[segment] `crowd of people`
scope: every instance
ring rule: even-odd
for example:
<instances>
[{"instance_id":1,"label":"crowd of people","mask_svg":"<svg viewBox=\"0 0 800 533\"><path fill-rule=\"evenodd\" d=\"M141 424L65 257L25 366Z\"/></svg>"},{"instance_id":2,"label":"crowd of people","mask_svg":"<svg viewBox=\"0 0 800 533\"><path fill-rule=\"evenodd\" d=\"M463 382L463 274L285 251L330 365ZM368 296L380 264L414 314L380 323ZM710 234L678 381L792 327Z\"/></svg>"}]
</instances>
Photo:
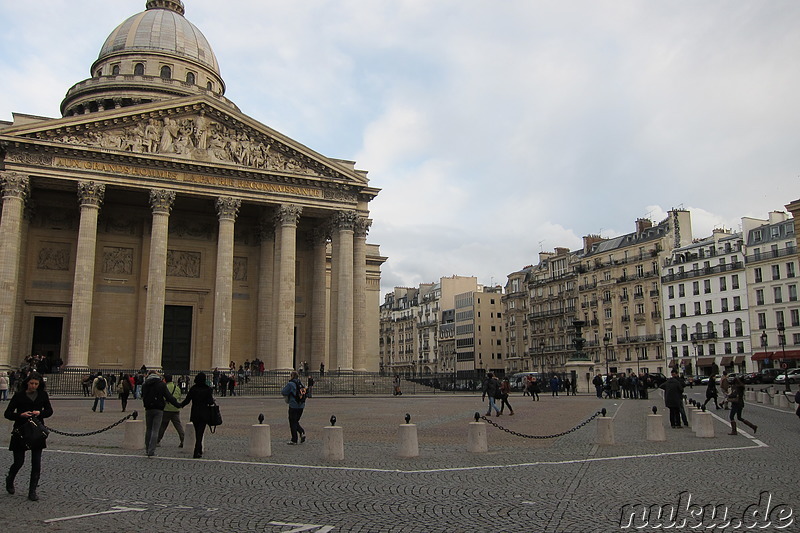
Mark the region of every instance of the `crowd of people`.
<instances>
[{"instance_id":1,"label":"crowd of people","mask_svg":"<svg viewBox=\"0 0 800 533\"><path fill-rule=\"evenodd\" d=\"M630 373L612 373L605 376L598 373L593 379L592 383L595 388L597 398L620 399L618 398L641 399L648 399L648 391L655 386L653 378L650 374L629 372Z\"/></svg>"}]
</instances>

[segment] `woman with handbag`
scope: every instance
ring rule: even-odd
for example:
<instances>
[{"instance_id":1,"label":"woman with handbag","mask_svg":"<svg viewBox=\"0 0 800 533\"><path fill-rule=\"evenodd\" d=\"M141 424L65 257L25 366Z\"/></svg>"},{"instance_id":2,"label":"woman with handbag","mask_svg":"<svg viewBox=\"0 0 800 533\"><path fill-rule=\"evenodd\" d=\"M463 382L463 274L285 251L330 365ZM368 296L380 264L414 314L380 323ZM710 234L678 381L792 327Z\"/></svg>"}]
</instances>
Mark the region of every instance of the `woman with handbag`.
<instances>
[{"instance_id":1,"label":"woman with handbag","mask_svg":"<svg viewBox=\"0 0 800 533\"><path fill-rule=\"evenodd\" d=\"M190 420L194 426L195 436L195 444L193 458L202 458L203 448L203 437L206 426L209 423L210 407L214 403L213 390L206 382L206 377L205 373L201 372L195 375L194 384L189 390L188 394L181 403L181 408L192 402Z\"/></svg>"},{"instance_id":2,"label":"woman with handbag","mask_svg":"<svg viewBox=\"0 0 800 533\"><path fill-rule=\"evenodd\" d=\"M12 397L4 414L5 418L14 422L9 448L13 453L14 461L6 477L6 489L9 494L15 494L14 480L17 474L24 464L26 451L31 450L31 471L28 497L32 502L39 499L36 491L40 477L42 449L46 447L41 420L52 416L53 411L48 394L44 389L41 377L37 372L31 372L23 382L23 388ZM26 429L26 425L36 424L35 428Z\"/></svg>"}]
</instances>

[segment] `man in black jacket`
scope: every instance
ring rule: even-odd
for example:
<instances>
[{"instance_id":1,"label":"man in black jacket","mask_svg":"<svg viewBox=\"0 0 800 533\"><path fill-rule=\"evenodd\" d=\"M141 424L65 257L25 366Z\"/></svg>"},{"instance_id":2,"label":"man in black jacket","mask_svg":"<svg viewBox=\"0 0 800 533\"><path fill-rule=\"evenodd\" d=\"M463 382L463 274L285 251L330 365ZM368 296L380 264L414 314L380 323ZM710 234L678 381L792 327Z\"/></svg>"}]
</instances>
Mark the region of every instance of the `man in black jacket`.
<instances>
[{"instance_id":1,"label":"man in black jacket","mask_svg":"<svg viewBox=\"0 0 800 533\"><path fill-rule=\"evenodd\" d=\"M661 386L664 392L665 407L669 408L671 428L681 428L681 416L680 411L682 400L683 390L684 388L682 383L678 378L678 374L676 370L672 370L671 377L664 382Z\"/></svg>"},{"instance_id":2,"label":"man in black jacket","mask_svg":"<svg viewBox=\"0 0 800 533\"><path fill-rule=\"evenodd\" d=\"M180 403L170 394L165 383L155 370L151 370L149 373L142 386L142 399L145 411L146 432L145 441L148 457L154 456L158 440L159 429L163 418L163 413L167 402L178 408L181 407Z\"/></svg>"}]
</instances>

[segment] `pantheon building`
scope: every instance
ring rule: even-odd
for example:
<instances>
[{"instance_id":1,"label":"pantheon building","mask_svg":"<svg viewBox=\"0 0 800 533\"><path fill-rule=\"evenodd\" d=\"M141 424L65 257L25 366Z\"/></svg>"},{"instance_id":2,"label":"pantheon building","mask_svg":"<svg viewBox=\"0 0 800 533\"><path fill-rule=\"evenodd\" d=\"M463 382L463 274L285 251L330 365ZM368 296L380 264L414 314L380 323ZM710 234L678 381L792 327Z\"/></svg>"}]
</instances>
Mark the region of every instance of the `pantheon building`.
<instances>
[{"instance_id":1,"label":"pantheon building","mask_svg":"<svg viewBox=\"0 0 800 533\"><path fill-rule=\"evenodd\" d=\"M326 157L243 114L225 95L226 87L214 52L201 32L185 18L181 0L149 0L144 11L130 17L110 33L91 68L90 77L70 87L61 105L62 119L13 113L13 122L0 122L0 183L2 187L2 216L0 220L0 369L17 368L26 355L38 353L69 368L203 370L260 358L270 370L287 370L307 362L311 369L378 371L379 291L381 257L378 247L365 242L371 225L368 204L379 192L353 162Z\"/></svg>"}]
</instances>

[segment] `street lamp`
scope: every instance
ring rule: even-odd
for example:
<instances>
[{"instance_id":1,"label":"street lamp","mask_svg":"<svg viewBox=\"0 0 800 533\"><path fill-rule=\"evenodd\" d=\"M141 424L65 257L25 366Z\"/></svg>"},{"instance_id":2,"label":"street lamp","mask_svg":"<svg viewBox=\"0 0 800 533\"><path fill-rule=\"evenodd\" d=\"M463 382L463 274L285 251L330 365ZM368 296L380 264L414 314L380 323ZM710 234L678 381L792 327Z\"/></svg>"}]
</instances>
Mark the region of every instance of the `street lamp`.
<instances>
[{"instance_id":1,"label":"street lamp","mask_svg":"<svg viewBox=\"0 0 800 533\"><path fill-rule=\"evenodd\" d=\"M788 377L788 364L785 358L785 346L786 342L785 331L785 326L783 322L779 322L777 326L778 333L779 333L778 337L779 345L781 346L782 354L782 361L781 366L783 367L784 371L785 389L788 393L791 389Z\"/></svg>"},{"instance_id":2,"label":"street lamp","mask_svg":"<svg viewBox=\"0 0 800 533\"><path fill-rule=\"evenodd\" d=\"M768 337L765 330L762 330L762 334L760 336L761 346L764 352L765 359L767 358L767 354L766 352L768 344ZM762 367L763 369L763 365L762 363Z\"/></svg>"},{"instance_id":3,"label":"street lamp","mask_svg":"<svg viewBox=\"0 0 800 533\"><path fill-rule=\"evenodd\" d=\"M610 337L608 334L603 337L603 342L605 349L606 370L606 374L608 377L609 373L609 349L611 341Z\"/></svg>"},{"instance_id":4,"label":"street lamp","mask_svg":"<svg viewBox=\"0 0 800 533\"><path fill-rule=\"evenodd\" d=\"M696 377L698 376L697 372L698 352L698 342L697 337L693 335L692 342L694 349L694 361L692 370L693 382L696 381Z\"/></svg>"}]
</instances>

